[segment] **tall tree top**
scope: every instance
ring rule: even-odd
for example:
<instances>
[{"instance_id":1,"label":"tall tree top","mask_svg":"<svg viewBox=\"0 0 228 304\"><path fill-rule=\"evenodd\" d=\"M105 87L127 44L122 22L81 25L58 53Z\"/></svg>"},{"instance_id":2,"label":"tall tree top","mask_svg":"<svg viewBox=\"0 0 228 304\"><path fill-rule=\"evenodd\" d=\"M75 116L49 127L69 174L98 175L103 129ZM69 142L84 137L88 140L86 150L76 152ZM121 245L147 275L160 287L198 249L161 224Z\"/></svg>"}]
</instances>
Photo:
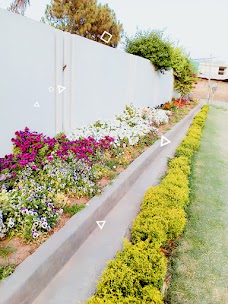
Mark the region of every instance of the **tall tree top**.
<instances>
[{"instance_id":1,"label":"tall tree top","mask_svg":"<svg viewBox=\"0 0 228 304\"><path fill-rule=\"evenodd\" d=\"M79 35L87 38L101 43L106 44L112 47L117 47L119 41L120 41L123 30L122 25L117 19L114 11L107 5L98 4L96 0L52 0L51 4L46 7L45 16L42 21L64 31ZM100 39L104 31L109 33L113 36L108 44Z\"/></svg>"}]
</instances>

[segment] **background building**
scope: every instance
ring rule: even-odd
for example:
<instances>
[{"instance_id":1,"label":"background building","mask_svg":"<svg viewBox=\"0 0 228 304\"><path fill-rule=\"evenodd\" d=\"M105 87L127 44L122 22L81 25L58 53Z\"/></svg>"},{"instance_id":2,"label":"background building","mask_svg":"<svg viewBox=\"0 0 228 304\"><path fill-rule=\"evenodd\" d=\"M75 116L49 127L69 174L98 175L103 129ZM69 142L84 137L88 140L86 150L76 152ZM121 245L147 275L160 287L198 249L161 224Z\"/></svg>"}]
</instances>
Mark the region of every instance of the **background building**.
<instances>
[{"instance_id":1,"label":"background building","mask_svg":"<svg viewBox=\"0 0 228 304\"><path fill-rule=\"evenodd\" d=\"M210 78L216 80L228 81L228 64L225 64L227 63L216 61L218 62L202 62L204 61L200 62L198 69L198 77L203 78L209 79Z\"/></svg>"},{"instance_id":2,"label":"background building","mask_svg":"<svg viewBox=\"0 0 228 304\"><path fill-rule=\"evenodd\" d=\"M214 61L210 62L210 60L202 60L200 61L195 61L196 65L198 64L197 72L199 79L198 83L196 85L193 93L194 97L207 99L210 91L210 99L221 101L228 101L228 64L224 62L220 61Z\"/></svg>"}]
</instances>

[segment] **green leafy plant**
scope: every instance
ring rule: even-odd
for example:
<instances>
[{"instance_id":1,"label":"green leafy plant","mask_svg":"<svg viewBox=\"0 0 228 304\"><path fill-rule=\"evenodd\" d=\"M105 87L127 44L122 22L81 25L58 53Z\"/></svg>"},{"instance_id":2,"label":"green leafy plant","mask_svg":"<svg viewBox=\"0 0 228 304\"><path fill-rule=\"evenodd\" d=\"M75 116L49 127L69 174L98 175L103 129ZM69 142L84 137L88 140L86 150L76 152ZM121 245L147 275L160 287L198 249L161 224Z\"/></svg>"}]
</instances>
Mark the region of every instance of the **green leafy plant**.
<instances>
[{"instance_id":1,"label":"green leafy plant","mask_svg":"<svg viewBox=\"0 0 228 304\"><path fill-rule=\"evenodd\" d=\"M126 38L125 49L128 53L132 54L149 59L156 69L162 69L167 70L172 67L172 48L171 44L165 36L163 31L157 31L138 31L135 36L136 37L130 38Z\"/></svg>"},{"instance_id":2,"label":"green leafy plant","mask_svg":"<svg viewBox=\"0 0 228 304\"><path fill-rule=\"evenodd\" d=\"M0 246L0 256L4 258L11 254L11 253L15 252L16 249L8 246Z\"/></svg>"},{"instance_id":3,"label":"green leafy plant","mask_svg":"<svg viewBox=\"0 0 228 304\"><path fill-rule=\"evenodd\" d=\"M173 48L172 51L172 63L171 65L173 69L174 78L175 78L174 86L177 92L181 93L181 97L185 96L191 92L194 86L194 83L197 82L196 71L194 66L191 61L190 57L185 52L182 48Z\"/></svg>"},{"instance_id":4,"label":"green leafy plant","mask_svg":"<svg viewBox=\"0 0 228 304\"><path fill-rule=\"evenodd\" d=\"M181 95L180 102L182 98L190 93L198 79L196 76L196 71L194 66L188 54L183 50L185 49L179 47L175 47L173 42L172 42L164 35L164 31L158 30L150 30L146 31L138 31L134 37L130 38L126 37L125 48L126 52L135 55L145 58L150 60L155 67L155 69L163 71L168 70L172 68L175 81L174 84L175 90ZM166 103L165 105L165 109L170 109L172 106Z\"/></svg>"},{"instance_id":5,"label":"green leafy plant","mask_svg":"<svg viewBox=\"0 0 228 304\"><path fill-rule=\"evenodd\" d=\"M0 282L7 277L13 273L15 269L15 265L1 266L0 264Z\"/></svg>"},{"instance_id":6,"label":"green leafy plant","mask_svg":"<svg viewBox=\"0 0 228 304\"><path fill-rule=\"evenodd\" d=\"M81 206L75 205L71 206L66 206L63 208L64 212L65 212L71 215L72 216L81 210L85 208L85 205L79 205Z\"/></svg>"}]
</instances>

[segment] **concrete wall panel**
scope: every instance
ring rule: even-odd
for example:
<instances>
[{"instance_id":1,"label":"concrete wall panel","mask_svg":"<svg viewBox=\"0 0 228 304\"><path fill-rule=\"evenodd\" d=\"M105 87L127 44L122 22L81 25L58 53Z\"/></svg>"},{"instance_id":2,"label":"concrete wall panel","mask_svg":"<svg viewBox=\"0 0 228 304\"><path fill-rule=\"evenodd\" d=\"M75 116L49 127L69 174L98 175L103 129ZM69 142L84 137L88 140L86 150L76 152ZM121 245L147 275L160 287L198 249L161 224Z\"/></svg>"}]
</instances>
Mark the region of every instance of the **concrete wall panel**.
<instances>
[{"instance_id":1,"label":"concrete wall panel","mask_svg":"<svg viewBox=\"0 0 228 304\"><path fill-rule=\"evenodd\" d=\"M0 111L1 115L0 126L0 157L12 151L11 140L15 131L24 129L27 125L32 131L37 131L52 136L62 131L68 134L76 127L82 126L100 119L109 119L122 112L126 104L133 103L138 106L155 106L171 99L173 94L173 77L172 72L162 75L156 71L150 61L92 41L79 36L66 33L19 15L0 9L0 72ZM58 93L58 85L67 87L62 93ZM33 107L37 101L41 107ZM53 87L54 92L49 92L49 87ZM63 72L63 65L67 66Z\"/></svg>"}]
</instances>

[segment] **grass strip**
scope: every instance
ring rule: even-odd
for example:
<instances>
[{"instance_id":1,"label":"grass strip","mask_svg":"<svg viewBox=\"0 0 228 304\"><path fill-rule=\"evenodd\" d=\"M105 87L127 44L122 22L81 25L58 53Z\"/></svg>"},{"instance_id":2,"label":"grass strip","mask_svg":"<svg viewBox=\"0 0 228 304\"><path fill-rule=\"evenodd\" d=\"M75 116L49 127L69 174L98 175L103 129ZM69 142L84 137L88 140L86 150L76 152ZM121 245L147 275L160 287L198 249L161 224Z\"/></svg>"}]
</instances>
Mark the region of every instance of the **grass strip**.
<instances>
[{"instance_id":1,"label":"grass strip","mask_svg":"<svg viewBox=\"0 0 228 304\"><path fill-rule=\"evenodd\" d=\"M191 197L191 203L187 209L188 221L182 238L178 241L169 265L171 281L166 297L167 303L185 304L228 304L228 252L227 254L228 243L227 233L228 225L227 201L228 195L227 183L228 177L228 146L227 141L228 119L228 113L219 109L211 108L206 122L201 143L201 147L193 159L190 179Z\"/></svg>"}]
</instances>

